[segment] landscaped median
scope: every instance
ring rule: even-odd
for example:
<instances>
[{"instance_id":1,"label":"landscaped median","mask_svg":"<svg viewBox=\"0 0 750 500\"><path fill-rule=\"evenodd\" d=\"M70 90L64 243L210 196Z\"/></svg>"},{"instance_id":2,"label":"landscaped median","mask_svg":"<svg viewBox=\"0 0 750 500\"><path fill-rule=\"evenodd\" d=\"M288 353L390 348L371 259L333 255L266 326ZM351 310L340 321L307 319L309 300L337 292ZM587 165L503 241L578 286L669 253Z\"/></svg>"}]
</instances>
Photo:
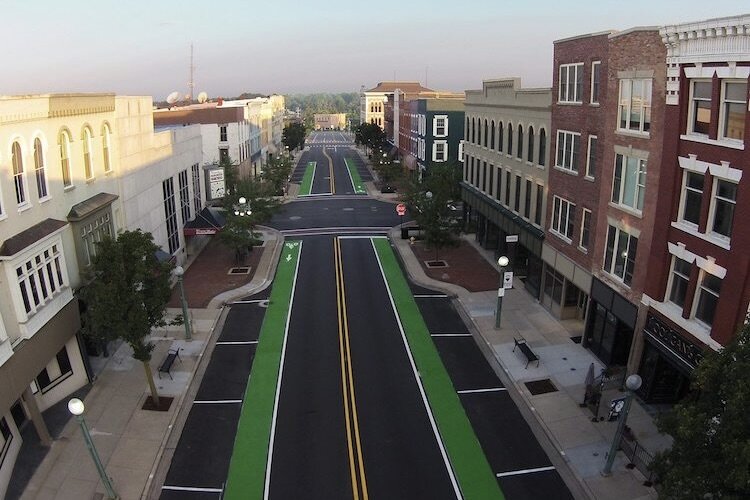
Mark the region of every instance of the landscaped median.
<instances>
[{"instance_id":1,"label":"landscaped median","mask_svg":"<svg viewBox=\"0 0 750 500\"><path fill-rule=\"evenodd\" d=\"M366 189L356 166L352 160L348 158L345 158L345 161L355 193L356 194L366 194Z\"/></svg>"},{"instance_id":2,"label":"landscaped median","mask_svg":"<svg viewBox=\"0 0 750 500\"><path fill-rule=\"evenodd\" d=\"M308 162L303 176L302 181L300 186L299 195L306 196L311 194L313 180L316 167L316 162Z\"/></svg>"},{"instance_id":3,"label":"landscaped median","mask_svg":"<svg viewBox=\"0 0 750 500\"><path fill-rule=\"evenodd\" d=\"M380 261L412 354L443 442L464 498L468 500L479 499L500 499L504 498L495 476L490 467L432 339L388 240L384 238L372 238Z\"/></svg>"},{"instance_id":4,"label":"landscaped median","mask_svg":"<svg viewBox=\"0 0 750 500\"><path fill-rule=\"evenodd\" d=\"M287 241L284 245L274 280L268 308L264 318L248 384L246 390L231 459L224 498L230 500L263 499L265 478L274 409L282 354L285 346L287 326L298 262L302 244L300 241Z\"/></svg>"}]
</instances>

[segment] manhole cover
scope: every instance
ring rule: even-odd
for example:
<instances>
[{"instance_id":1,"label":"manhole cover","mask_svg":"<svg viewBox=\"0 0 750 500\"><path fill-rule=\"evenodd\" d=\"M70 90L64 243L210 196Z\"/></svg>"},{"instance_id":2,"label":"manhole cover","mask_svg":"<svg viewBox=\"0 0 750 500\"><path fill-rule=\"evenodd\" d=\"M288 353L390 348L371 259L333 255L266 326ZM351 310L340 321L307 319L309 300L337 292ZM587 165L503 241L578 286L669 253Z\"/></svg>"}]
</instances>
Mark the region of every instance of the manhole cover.
<instances>
[{"instance_id":1,"label":"manhole cover","mask_svg":"<svg viewBox=\"0 0 750 500\"><path fill-rule=\"evenodd\" d=\"M554 392L557 392L558 390L551 381L549 378L535 381L525 382L525 384L532 395L536 395Z\"/></svg>"},{"instance_id":2,"label":"manhole cover","mask_svg":"<svg viewBox=\"0 0 750 500\"><path fill-rule=\"evenodd\" d=\"M229 269L228 274L231 275L246 275L250 273L251 268L249 267L234 267Z\"/></svg>"},{"instance_id":3,"label":"manhole cover","mask_svg":"<svg viewBox=\"0 0 750 500\"><path fill-rule=\"evenodd\" d=\"M433 260L431 261L425 261L424 263L427 268L443 268L448 267L448 265L446 261L440 260Z\"/></svg>"}]
</instances>

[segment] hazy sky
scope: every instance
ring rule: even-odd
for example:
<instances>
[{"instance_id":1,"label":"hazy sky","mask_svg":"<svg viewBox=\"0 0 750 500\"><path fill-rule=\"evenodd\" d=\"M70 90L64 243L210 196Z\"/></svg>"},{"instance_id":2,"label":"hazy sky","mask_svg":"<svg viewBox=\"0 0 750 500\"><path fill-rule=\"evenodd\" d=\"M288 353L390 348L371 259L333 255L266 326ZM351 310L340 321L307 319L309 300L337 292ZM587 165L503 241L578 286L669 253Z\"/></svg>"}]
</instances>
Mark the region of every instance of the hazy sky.
<instances>
[{"instance_id":1,"label":"hazy sky","mask_svg":"<svg viewBox=\"0 0 750 500\"><path fill-rule=\"evenodd\" d=\"M359 91L361 84L370 87L386 79L418 80L436 90L459 90L481 87L482 79L521 76L525 87L551 85L552 40L581 34L640 26L653 26L742 14L750 11L750 5L740 0L628 0L576 0L572 1L524 0L383 0L379 1L301 0L182 2L167 0L102 0L96 1L0 0L3 26L0 30L0 95L57 92L111 92L134 95L152 95L160 101L173 90L187 92L191 41L194 45L195 92L206 91L212 97L237 95L244 91L266 93L291 93Z\"/></svg>"}]
</instances>

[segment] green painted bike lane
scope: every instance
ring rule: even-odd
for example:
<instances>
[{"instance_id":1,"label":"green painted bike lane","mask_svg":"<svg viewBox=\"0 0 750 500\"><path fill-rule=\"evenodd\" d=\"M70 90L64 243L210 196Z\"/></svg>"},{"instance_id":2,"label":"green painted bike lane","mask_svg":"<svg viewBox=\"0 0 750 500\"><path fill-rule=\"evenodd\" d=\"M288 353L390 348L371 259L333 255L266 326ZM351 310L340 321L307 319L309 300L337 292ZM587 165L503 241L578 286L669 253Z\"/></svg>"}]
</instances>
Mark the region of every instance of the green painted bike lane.
<instances>
[{"instance_id":1,"label":"green painted bike lane","mask_svg":"<svg viewBox=\"0 0 750 500\"><path fill-rule=\"evenodd\" d=\"M245 394L230 464L224 499L230 500L263 499L265 482L271 430L276 403L280 366L285 349L288 323L302 243L301 241L287 241L284 245L275 276L268 306L261 329L258 344Z\"/></svg>"},{"instance_id":2,"label":"green painted bike lane","mask_svg":"<svg viewBox=\"0 0 750 500\"><path fill-rule=\"evenodd\" d=\"M373 242L405 334L444 445L464 498L468 500L483 499L504 499L503 495L470 423L460 400L439 355L390 244L386 238L372 238Z\"/></svg>"},{"instance_id":3,"label":"green painted bike lane","mask_svg":"<svg viewBox=\"0 0 750 500\"><path fill-rule=\"evenodd\" d=\"M300 188L299 195L305 196L311 194L313 180L316 167L316 162L308 162L301 182Z\"/></svg>"},{"instance_id":4,"label":"green painted bike lane","mask_svg":"<svg viewBox=\"0 0 750 500\"><path fill-rule=\"evenodd\" d=\"M345 158L345 162L354 188L355 194L366 194L366 190L364 184L358 171L352 160Z\"/></svg>"}]
</instances>

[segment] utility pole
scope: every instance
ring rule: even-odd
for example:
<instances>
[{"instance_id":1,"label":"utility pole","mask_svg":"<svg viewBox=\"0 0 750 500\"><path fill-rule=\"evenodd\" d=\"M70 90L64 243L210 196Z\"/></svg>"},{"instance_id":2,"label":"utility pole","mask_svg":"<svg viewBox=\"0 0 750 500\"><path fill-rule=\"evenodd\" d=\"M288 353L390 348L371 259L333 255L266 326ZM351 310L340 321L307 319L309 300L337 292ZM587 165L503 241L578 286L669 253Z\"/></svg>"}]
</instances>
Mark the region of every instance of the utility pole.
<instances>
[{"instance_id":1,"label":"utility pole","mask_svg":"<svg viewBox=\"0 0 750 500\"><path fill-rule=\"evenodd\" d=\"M190 48L190 62L189 71L188 92L189 100L191 103L194 95L194 75L193 52L193 44L191 41Z\"/></svg>"}]
</instances>

